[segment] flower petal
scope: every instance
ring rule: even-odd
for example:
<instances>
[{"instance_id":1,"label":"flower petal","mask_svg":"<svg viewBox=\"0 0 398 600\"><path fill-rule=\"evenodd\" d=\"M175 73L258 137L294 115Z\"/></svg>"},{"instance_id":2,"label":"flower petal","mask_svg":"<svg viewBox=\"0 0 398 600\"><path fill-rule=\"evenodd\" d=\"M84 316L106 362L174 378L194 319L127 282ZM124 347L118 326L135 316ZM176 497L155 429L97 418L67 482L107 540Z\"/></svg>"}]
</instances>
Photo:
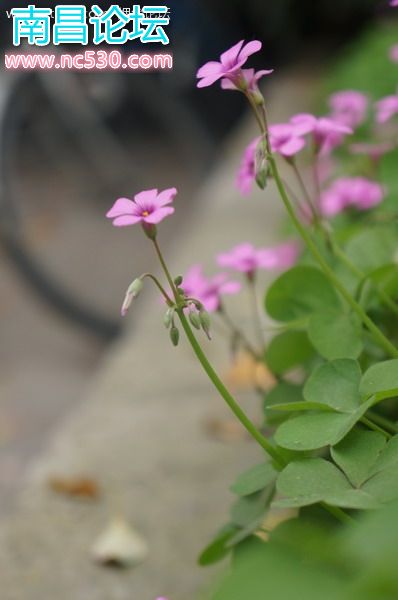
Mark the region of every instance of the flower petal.
<instances>
[{"instance_id":1,"label":"flower petal","mask_svg":"<svg viewBox=\"0 0 398 600\"><path fill-rule=\"evenodd\" d=\"M226 78L223 78L221 82L221 88L224 90L231 90L235 91L239 89L237 87L230 79Z\"/></svg>"},{"instance_id":2,"label":"flower petal","mask_svg":"<svg viewBox=\"0 0 398 600\"><path fill-rule=\"evenodd\" d=\"M306 142L305 142L304 138L298 137L293 136L279 147L279 151L282 155L290 157L301 151L305 146Z\"/></svg>"},{"instance_id":3,"label":"flower petal","mask_svg":"<svg viewBox=\"0 0 398 600\"><path fill-rule=\"evenodd\" d=\"M117 227L121 227L133 225L138 223L142 221L142 217L139 216L129 215L118 216L113 222L113 225Z\"/></svg>"},{"instance_id":4,"label":"flower petal","mask_svg":"<svg viewBox=\"0 0 398 600\"><path fill-rule=\"evenodd\" d=\"M222 64L224 68L228 69L232 67L237 63L239 54L241 50L245 40L241 40L241 41L222 54L220 58Z\"/></svg>"},{"instance_id":5,"label":"flower petal","mask_svg":"<svg viewBox=\"0 0 398 600\"><path fill-rule=\"evenodd\" d=\"M175 188L170 188L165 190L160 193L159 194L156 200L156 206L162 207L173 202L177 194L177 189Z\"/></svg>"},{"instance_id":6,"label":"flower petal","mask_svg":"<svg viewBox=\"0 0 398 600\"><path fill-rule=\"evenodd\" d=\"M257 83L261 78L265 76L270 75L274 72L274 69L269 69L271 70L261 70L255 73L254 78Z\"/></svg>"},{"instance_id":7,"label":"flower petal","mask_svg":"<svg viewBox=\"0 0 398 600\"><path fill-rule=\"evenodd\" d=\"M197 78L205 78L213 75L218 74L223 72L222 64L220 62L214 61L210 61L201 67L197 72Z\"/></svg>"},{"instance_id":8,"label":"flower petal","mask_svg":"<svg viewBox=\"0 0 398 600\"><path fill-rule=\"evenodd\" d=\"M262 43L258 40L254 40L245 45L239 54L239 62L242 60L246 61L247 60L249 56L260 51L262 47Z\"/></svg>"},{"instance_id":9,"label":"flower petal","mask_svg":"<svg viewBox=\"0 0 398 600\"><path fill-rule=\"evenodd\" d=\"M141 208L146 208L151 205L155 204L158 193L158 189L151 189L149 190L145 190L135 195L134 199L137 205Z\"/></svg>"},{"instance_id":10,"label":"flower petal","mask_svg":"<svg viewBox=\"0 0 398 600\"><path fill-rule=\"evenodd\" d=\"M220 74L211 76L204 78L197 83L197 87L200 88L209 87L224 76L221 72Z\"/></svg>"},{"instance_id":11,"label":"flower petal","mask_svg":"<svg viewBox=\"0 0 398 600\"><path fill-rule=\"evenodd\" d=\"M174 213L176 208L172 207L162 207L157 209L152 213L148 216L143 218L143 219L146 223L153 224L157 224L159 223L168 216Z\"/></svg>"},{"instance_id":12,"label":"flower petal","mask_svg":"<svg viewBox=\"0 0 398 600\"><path fill-rule=\"evenodd\" d=\"M129 214L133 214L135 205L133 201L127 198L119 198L114 204L112 208L107 212L106 217L111 219L119 216Z\"/></svg>"}]
</instances>

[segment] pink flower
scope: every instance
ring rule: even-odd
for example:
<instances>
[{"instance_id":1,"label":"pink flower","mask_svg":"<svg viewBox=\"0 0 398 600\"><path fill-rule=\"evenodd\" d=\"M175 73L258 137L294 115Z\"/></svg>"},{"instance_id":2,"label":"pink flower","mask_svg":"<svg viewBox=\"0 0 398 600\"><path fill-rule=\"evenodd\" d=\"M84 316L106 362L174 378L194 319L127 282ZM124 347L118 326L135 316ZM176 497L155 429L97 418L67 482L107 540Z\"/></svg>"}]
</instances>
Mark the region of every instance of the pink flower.
<instances>
[{"instance_id":1,"label":"pink flower","mask_svg":"<svg viewBox=\"0 0 398 600\"><path fill-rule=\"evenodd\" d=\"M305 139L299 136L295 127L291 124L275 124L270 126L269 130L271 147L273 152L278 153L285 157L291 157L303 149L305 145Z\"/></svg>"},{"instance_id":2,"label":"pink flower","mask_svg":"<svg viewBox=\"0 0 398 600\"><path fill-rule=\"evenodd\" d=\"M311 114L301 113L291 118L290 123L295 126L296 135L304 135L308 133L312 133L316 145L319 151L323 154L327 154L334 148L342 143L344 136L353 133L351 128L331 118L325 117L317 118Z\"/></svg>"},{"instance_id":3,"label":"pink flower","mask_svg":"<svg viewBox=\"0 0 398 600\"><path fill-rule=\"evenodd\" d=\"M394 115L398 113L398 94L388 96L382 99L376 103L376 121L381 124L388 122Z\"/></svg>"},{"instance_id":4,"label":"pink flower","mask_svg":"<svg viewBox=\"0 0 398 600\"><path fill-rule=\"evenodd\" d=\"M398 7L398 0L390 0L390 6L393 7Z\"/></svg>"},{"instance_id":5,"label":"pink flower","mask_svg":"<svg viewBox=\"0 0 398 600\"><path fill-rule=\"evenodd\" d=\"M251 193L256 177L256 151L261 138L258 137L250 143L244 151L236 179L236 186L243 196L247 196Z\"/></svg>"},{"instance_id":6,"label":"pink flower","mask_svg":"<svg viewBox=\"0 0 398 600\"><path fill-rule=\"evenodd\" d=\"M346 90L333 94L328 101L332 111L331 117L336 121L351 128L356 128L365 121L368 107L368 99L366 95L360 92L352 90Z\"/></svg>"},{"instance_id":7,"label":"pink flower","mask_svg":"<svg viewBox=\"0 0 398 600\"><path fill-rule=\"evenodd\" d=\"M393 144L386 142L382 142L378 143L357 143L350 145L350 151L354 154L363 154L367 155L374 161L378 161L385 154L389 152L394 148Z\"/></svg>"},{"instance_id":8,"label":"pink flower","mask_svg":"<svg viewBox=\"0 0 398 600\"><path fill-rule=\"evenodd\" d=\"M379 183L362 177L355 177L353 178L342 178L335 181L328 189L324 191L321 197L321 211L324 216L331 217L336 215L350 206L362 211L367 210L381 203L384 196L384 192L383 188Z\"/></svg>"},{"instance_id":9,"label":"pink flower","mask_svg":"<svg viewBox=\"0 0 398 600\"><path fill-rule=\"evenodd\" d=\"M228 274L224 273L220 273L211 278L204 277L202 265L194 265L189 270L185 276L181 286L187 297L193 298L199 300L208 312L215 312L221 307L222 295L236 295L241 289L241 283L230 280Z\"/></svg>"},{"instance_id":10,"label":"pink flower","mask_svg":"<svg viewBox=\"0 0 398 600\"><path fill-rule=\"evenodd\" d=\"M228 252L219 254L217 258L217 262L219 266L233 269L251 276L259 269L269 270L278 269L278 270L287 269L294 265L297 259L299 250L296 243L289 243L273 247L256 249L251 243L244 243L235 247Z\"/></svg>"},{"instance_id":11,"label":"pink flower","mask_svg":"<svg viewBox=\"0 0 398 600\"><path fill-rule=\"evenodd\" d=\"M198 82L197 87L201 88L209 86L221 79L226 78L238 84L241 73L241 69L251 55L261 50L263 44L259 41L252 41L245 45L243 40L222 54L220 58L220 62L212 61L207 63L198 70L197 77L200 81Z\"/></svg>"},{"instance_id":12,"label":"pink flower","mask_svg":"<svg viewBox=\"0 0 398 600\"><path fill-rule=\"evenodd\" d=\"M158 189L146 190L136 195L133 200L126 198L121 198L117 200L106 216L113 221L113 225L119 227L127 226L139 223L144 223L152 225L158 224L165 218L175 212L174 207L166 206L173 201L177 194L176 188L171 188L158 193Z\"/></svg>"},{"instance_id":13,"label":"pink flower","mask_svg":"<svg viewBox=\"0 0 398 600\"><path fill-rule=\"evenodd\" d=\"M398 63L398 44L396 44L391 47L389 54L391 61L394 62Z\"/></svg>"},{"instance_id":14,"label":"pink flower","mask_svg":"<svg viewBox=\"0 0 398 600\"><path fill-rule=\"evenodd\" d=\"M241 69L241 79L235 83L233 82L235 81L227 78L222 78L221 85L222 89L229 90L234 90L239 91L243 88L248 90L252 92L258 92L258 83L262 77L272 74L274 70L261 70L257 72L253 69Z\"/></svg>"}]
</instances>

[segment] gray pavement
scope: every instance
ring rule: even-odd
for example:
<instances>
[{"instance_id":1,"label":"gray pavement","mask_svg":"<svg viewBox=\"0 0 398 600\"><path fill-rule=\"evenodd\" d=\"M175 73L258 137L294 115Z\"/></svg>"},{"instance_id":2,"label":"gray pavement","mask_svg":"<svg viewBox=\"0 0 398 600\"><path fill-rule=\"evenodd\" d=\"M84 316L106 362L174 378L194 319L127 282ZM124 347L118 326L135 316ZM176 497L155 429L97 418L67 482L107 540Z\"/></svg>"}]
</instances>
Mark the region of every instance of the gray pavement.
<instances>
[{"instance_id":1,"label":"gray pavement","mask_svg":"<svg viewBox=\"0 0 398 600\"><path fill-rule=\"evenodd\" d=\"M234 443L223 443L209 437L204 423L210 418L229 419L228 412L194 359L184 340L177 350L172 349L162 325L162 307L156 294L148 288L138 301L134 325L102 360L88 392L47 440L40 455L33 460L12 511L0 521L0 579L2 600L135 600L152 600L159 595L167 595L172 600L193 600L212 582L212 570L202 570L194 564L198 552L224 520L232 496L227 488L240 470L262 458L260 450L244 437ZM198 260L210 266L215 253L242 240L264 245L276 241L282 210L272 189L265 195L257 192L247 199L241 199L234 189L233 178L242 148L256 134L251 122L243 124L226 149L217 169L195 198L195 208L189 221L178 227L168 259L176 275ZM147 541L150 555L141 566L123 572L106 569L93 564L89 549L114 515L123 515ZM297 110L308 109L312 80L286 78L276 83L268 101L274 123L290 115L293 98ZM86 475L98 481L104 493L96 502L80 501L56 495L48 487L48 477ZM221 339L210 343L203 341L204 347L221 371L227 367L228 357ZM247 299L243 297L229 301L230 312L247 322ZM259 417L260 409L254 397L239 395L240 400L255 419ZM184 197L176 200L177 210Z\"/></svg>"}]
</instances>

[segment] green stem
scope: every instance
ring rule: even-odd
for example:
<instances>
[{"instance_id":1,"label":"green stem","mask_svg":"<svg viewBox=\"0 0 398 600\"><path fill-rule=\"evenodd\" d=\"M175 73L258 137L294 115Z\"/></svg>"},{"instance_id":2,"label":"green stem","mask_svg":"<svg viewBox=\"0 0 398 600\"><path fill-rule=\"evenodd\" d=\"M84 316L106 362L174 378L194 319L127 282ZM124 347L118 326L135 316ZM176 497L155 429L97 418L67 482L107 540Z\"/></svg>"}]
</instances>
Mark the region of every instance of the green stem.
<instances>
[{"instance_id":1,"label":"green stem","mask_svg":"<svg viewBox=\"0 0 398 600\"><path fill-rule=\"evenodd\" d=\"M373 418L372 420L364 416L359 420L370 429L379 433L380 433L388 439L391 439L392 435L384 429L375 423L373 422Z\"/></svg>"},{"instance_id":2,"label":"green stem","mask_svg":"<svg viewBox=\"0 0 398 600\"><path fill-rule=\"evenodd\" d=\"M388 339L351 295L335 274L333 270L323 257L313 239L296 214L293 206L283 184L269 140L267 115L264 104L261 106L262 120L260 116L255 102L251 99L250 103L256 115L257 121L261 124L260 128L266 142L269 163L272 175L276 184L280 196L291 219L298 232L306 244L312 255L328 279L340 294L357 314L363 323L372 334L375 341L385 350L387 354L394 358L398 358L398 350Z\"/></svg>"},{"instance_id":3,"label":"green stem","mask_svg":"<svg viewBox=\"0 0 398 600\"><path fill-rule=\"evenodd\" d=\"M236 326L222 304L219 309L217 314L222 318L228 328L233 335L240 339L243 345L250 354L257 360L261 360L261 353L256 350L249 341L246 337L244 333Z\"/></svg>"},{"instance_id":4,"label":"green stem","mask_svg":"<svg viewBox=\"0 0 398 600\"><path fill-rule=\"evenodd\" d=\"M326 510L342 523L345 524L351 524L355 523L355 519L353 519L353 518L338 507L327 504L323 502L321 504L324 509Z\"/></svg>"},{"instance_id":5,"label":"green stem","mask_svg":"<svg viewBox=\"0 0 398 600\"><path fill-rule=\"evenodd\" d=\"M264 437L254 424L244 412L220 379L210 363L195 336L185 316L183 308L179 303L179 297L172 278L156 239L152 239L154 246L161 265L172 290L175 296L177 305L176 311L181 322L182 326L195 354L209 378L232 411L241 423L250 434L275 462L281 470L286 464L283 458L276 448Z\"/></svg>"},{"instance_id":6,"label":"green stem","mask_svg":"<svg viewBox=\"0 0 398 600\"><path fill-rule=\"evenodd\" d=\"M255 276L247 277L248 286L251 299L252 309L254 324L255 333L260 347L262 350L266 344L263 332L263 327L259 311L257 295L256 290L256 285Z\"/></svg>"},{"instance_id":7,"label":"green stem","mask_svg":"<svg viewBox=\"0 0 398 600\"><path fill-rule=\"evenodd\" d=\"M318 214L314 203L308 191L304 181L295 161L293 157L293 159L288 161L291 166L293 170L304 198L305 198L310 209L314 220L315 225L319 222Z\"/></svg>"},{"instance_id":8,"label":"green stem","mask_svg":"<svg viewBox=\"0 0 398 600\"><path fill-rule=\"evenodd\" d=\"M176 300L177 303L179 298L176 288L176 287L169 271L166 264L160 249L156 238L155 237L152 241L154 245L156 252L157 255L163 270L165 274L171 289Z\"/></svg>"},{"instance_id":9,"label":"green stem","mask_svg":"<svg viewBox=\"0 0 398 600\"><path fill-rule=\"evenodd\" d=\"M398 358L398 350L379 329L363 309L354 299L337 277L332 269L325 260L310 235L297 217L282 183L274 157L270 156L269 158L271 170L281 198L292 221L313 256L329 280L360 318L363 323L369 330L372 333L373 337L387 353L394 358Z\"/></svg>"},{"instance_id":10,"label":"green stem","mask_svg":"<svg viewBox=\"0 0 398 600\"><path fill-rule=\"evenodd\" d=\"M261 433L241 408L227 389L213 368L192 331L182 309L178 309L177 313L180 319L182 326L195 354L212 383L223 398L231 410L249 433L276 463L282 469L286 464L283 458L278 451Z\"/></svg>"},{"instance_id":11,"label":"green stem","mask_svg":"<svg viewBox=\"0 0 398 600\"><path fill-rule=\"evenodd\" d=\"M144 273L146 274L141 275L140 279L143 279L148 278L152 280L158 288L161 293L165 299L167 303L170 307L173 303L172 301L165 290L156 277L149 273Z\"/></svg>"},{"instance_id":12,"label":"green stem","mask_svg":"<svg viewBox=\"0 0 398 600\"><path fill-rule=\"evenodd\" d=\"M386 430L388 430L393 434L397 434L398 432L398 426L391 422L390 420L375 412L370 410L367 414L370 417L372 421L380 426Z\"/></svg>"}]
</instances>

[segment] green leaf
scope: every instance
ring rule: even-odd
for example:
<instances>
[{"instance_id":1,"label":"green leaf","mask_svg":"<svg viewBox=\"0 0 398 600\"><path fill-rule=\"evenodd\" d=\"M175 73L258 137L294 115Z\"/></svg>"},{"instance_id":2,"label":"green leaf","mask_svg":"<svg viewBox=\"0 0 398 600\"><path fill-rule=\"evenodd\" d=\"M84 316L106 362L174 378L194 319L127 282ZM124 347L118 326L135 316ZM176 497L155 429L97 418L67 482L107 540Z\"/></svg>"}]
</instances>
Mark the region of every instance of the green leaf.
<instances>
[{"instance_id":1,"label":"green leaf","mask_svg":"<svg viewBox=\"0 0 398 600\"><path fill-rule=\"evenodd\" d=\"M398 358L373 365L363 376L360 385L360 392L363 397L367 398L371 396L375 396L377 401L392 397L398 396Z\"/></svg>"},{"instance_id":2,"label":"green leaf","mask_svg":"<svg viewBox=\"0 0 398 600\"><path fill-rule=\"evenodd\" d=\"M264 404L264 410L266 417L266 421L268 425L275 425L281 423L287 416L278 411L273 411L272 408L274 404L285 404L298 402L302 400L302 390L301 386L296 385L286 382L281 382L274 387L265 397Z\"/></svg>"},{"instance_id":3,"label":"green leaf","mask_svg":"<svg viewBox=\"0 0 398 600\"><path fill-rule=\"evenodd\" d=\"M268 462L257 465L240 475L230 489L234 493L241 496L247 496L263 489L275 480L276 476L276 472L271 463Z\"/></svg>"},{"instance_id":4,"label":"green leaf","mask_svg":"<svg viewBox=\"0 0 398 600\"><path fill-rule=\"evenodd\" d=\"M265 302L266 309L270 317L278 321L287 322L306 317L325 308L339 309L340 305L340 301L334 289L325 276L321 271L315 268L307 266L298 266L286 272L279 277L268 290Z\"/></svg>"},{"instance_id":5,"label":"green leaf","mask_svg":"<svg viewBox=\"0 0 398 600\"><path fill-rule=\"evenodd\" d=\"M269 345L265 354L265 360L269 368L276 374L283 374L292 369L300 365L307 363L314 355L314 349L310 342L305 332L291 330L284 332L273 338Z\"/></svg>"},{"instance_id":6,"label":"green leaf","mask_svg":"<svg viewBox=\"0 0 398 600\"><path fill-rule=\"evenodd\" d=\"M345 314L337 311L327 310L315 314L311 316L309 323L308 335L311 342L318 352L325 358L330 360L342 358L358 358L363 349L362 334L361 324L356 316L352 314Z\"/></svg>"},{"instance_id":7,"label":"green leaf","mask_svg":"<svg viewBox=\"0 0 398 600\"><path fill-rule=\"evenodd\" d=\"M274 405L271 409L278 411L282 411L299 412L319 410L323 412L336 412L334 409L327 405L322 403L311 402L305 401L301 401L297 402L293 402L281 404Z\"/></svg>"},{"instance_id":8,"label":"green leaf","mask_svg":"<svg viewBox=\"0 0 398 600\"><path fill-rule=\"evenodd\" d=\"M330 445L334 445L341 441L349 432L368 409L370 405L366 404L357 409L358 410L350 414L333 412L317 412L305 414L292 418L282 424L275 433L275 440L281 447L296 451L306 451L318 449Z\"/></svg>"},{"instance_id":9,"label":"green leaf","mask_svg":"<svg viewBox=\"0 0 398 600\"><path fill-rule=\"evenodd\" d=\"M288 498L274 502L273 506L284 507L297 507L306 506L320 502L324 502L336 506L359 509L368 509L378 507L378 502L371 495L362 490L353 489L346 477L337 467L330 462L320 458L313 458L290 463L282 472L277 481L277 491Z\"/></svg>"},{"instance_id":10,"label":"green leaf","mask_svg":"<svg viewBox=\"0 0 398 600\"><path fill-rule=\"evenodd\" d=\"M357 408L360 401L359 390L359 386L361 375L359 364L355 361L350 359L339 359L322 365L315 370L308 380L304 388L304 396L307 401L323 403L341 412L351 412Z\"/></svg>"},{"instance_id":11,"label":"green leaf","mask_svg":"<svg viewBox=\"0 0 398 600\"><path fill-rule=\"evenodd\" d=\"M247 496L242 496L232 505L231 512L231 521L236 525L240 527L245 528L253 524L258 525L260 524L265 513L268 504L269 494L265 494L263 491Z\"/></svg>"},{"instance_id":12,"label":"green leaf","mask_svg":"<svg viewBox=\"0 0 398 600\"><path fill-rule=\"evenodd\" d=\"M387 503L398 498L398 485L397 468L395 466L386 469L378 473L366 482L362 487L364 491L371 495L379 501L383 503Z\"/></svg>"},{"instance_id":13,"label":"green leaf","mask_svg":"<svg viewBox=\"0 0 398 600\"><path fill-rule=\"evenodd\" d=\"M398 434L388 441L383 451L373 466L371 470L372 475L376 474L386 469L394 468L397 469L398 467Z\"/></svg>"},{"instance_id":14,"label":"green leaf","mask_svg":"<svg viewBox=\"0 0 398 600\"><path fill-rule=\"evenodd\" d=\"M326 496L351 490L351 486L345 476L330 462L320 458L311 458L298 461L292 462L282 471L277 480L277 490L279 494L295 500L295 506L303 506L315 503L323 500Z\"/></svg>"},{"instance_id":15,"label":"green leaf","mask_svg":"<svg viewBox=\"0 0 398 600\"><path fill-rule=\"evenodd\" d=\"M224 558L230 553L230 549L227 545L228 541L240 530L237 526L232 524L228 524L223 528L209 545L203 550L198 559L198 563L202 566L207 566L218 562Z\"/></svg>"},{"instance_id":16,"label":"green leaf","mask_svg":"<svg viewBox=\"0 0 398 600\"><path fill-rule=\"evenodd\" d=\"M386 439L382 434L371 431L357 429L352 431L336 446L331 449L331 454L334 461L344 472L354 487L360 487L368 478L372 469L386 444Z\"/></svg>"},{"instance_id":17,"label":"green leaf","mask_svg":"<svg viewBox=\"0 0 398 600\"><path fill-rule=\"evenodd\" d=\"M393 258L397 248L397 234L395 229L385 227L374 227L371 229L363 230L349 241L345 250L348 257L363 273L368 274L385 265L393 262Z\"/></svg>"}]
</instances>

